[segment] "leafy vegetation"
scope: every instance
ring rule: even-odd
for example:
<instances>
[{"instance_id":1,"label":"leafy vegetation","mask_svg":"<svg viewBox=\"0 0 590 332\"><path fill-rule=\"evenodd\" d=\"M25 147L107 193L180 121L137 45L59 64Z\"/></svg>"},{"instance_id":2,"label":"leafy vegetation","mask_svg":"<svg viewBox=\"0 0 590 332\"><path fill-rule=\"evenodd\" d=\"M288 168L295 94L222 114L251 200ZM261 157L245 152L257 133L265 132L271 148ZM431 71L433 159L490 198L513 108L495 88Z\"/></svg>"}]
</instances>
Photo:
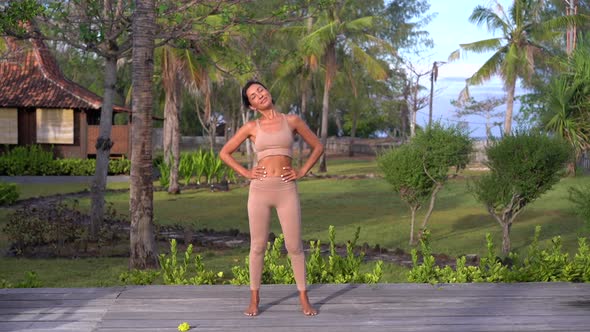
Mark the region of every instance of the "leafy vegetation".
<instances>
[{"instance_id":1,"label":"leafy vegetation","mask_svg":"<svg viewBox=\"0 0 590 332\"><path fill-rule=\"evenodd\" d=\"M590 247L586 242L587 238L578 238L578 250L573 258L562 251L561 237L557 236L551 239L552 244L550 248L544 249L539 248L538 243L541 227L536 227L533 241L529 246L527 254L521 257L513 252L506 263L495 256L494 245L490 235L486 235L488 252L486 256L482 257L478 266L466 266L464 256L457 259L455 270L449 266L440 267L435 265L434 257L432 256L428 236L424 237L421 241L421 249L422 261L418 262L418 254L416 249L412 250L413 267L408 274L409 282L433 283L498 282L545 282L556 281L579 282L590 282Z\"/></svg>"},{"instance_id":2,"label":"leafy vegetation","mask_svg":"<svg viewBox=\"0 0 590 332\"><path fill-rule=\"evenodd\" d=\"M96 159L77 159L73 158L59 159L54 159L54 153L50 150L44 150L40 145L31 145L27 146L17 146L0 156L0 175L15 176L24 176L28 175L33 176L63 175L80 176L89 176L94 175L96 164ZM108 175L129 174L130 170L130 159L121 158L110 160L108 166Z\"/></svg>"},{"instance_id":3,"label":"leafy vegetation","mask_svg":"<svg viewBox=\"0 0 590 332\"><path fill-rule=\"evenodd\" d=\"M565 163L571 155L571 149L563 140L533 131L522 131L495 142L487 148L488 162L490 172L473 181L471 190L478 201L482 202L491 216L503 227L503 252L506 256L511 251L510 238L510 230L514 221L523 211L526 206L546 192L559 181Z\"/></svg>"},{"instance_id":4,"label":"leafy vegetation","mask_svg":"<svg viewBox=\"0 0 590 332\"><path fill-rule=\"evenodd\" d=\"M472 144L467 134L457 126L444 126L439 123L435 123L424 131L419 133L410 143L394 148L380 156L378 160L379 165L384 174L387 181L392 185L393 189L410 208L411 214L410 244L415 244L414 233L414 226L416 213L430 198L430 203L420 229L425 229L433 210L437 195L447 181L450 167L454 167L457 171L465 168L469 160Z\"/></svg>"},{"instance_id":5,"label":"leafy vegetation","mask_svg":"<svg viewBox=\"0 0 590 332\"><path fill-rule=\"evenodd\" d=\"M0 206L7 205L12 205L18 200L19 196L18 190L16 184L12 183L8 183L2 182L0 180Z\"/></svg>"}]
</instances>

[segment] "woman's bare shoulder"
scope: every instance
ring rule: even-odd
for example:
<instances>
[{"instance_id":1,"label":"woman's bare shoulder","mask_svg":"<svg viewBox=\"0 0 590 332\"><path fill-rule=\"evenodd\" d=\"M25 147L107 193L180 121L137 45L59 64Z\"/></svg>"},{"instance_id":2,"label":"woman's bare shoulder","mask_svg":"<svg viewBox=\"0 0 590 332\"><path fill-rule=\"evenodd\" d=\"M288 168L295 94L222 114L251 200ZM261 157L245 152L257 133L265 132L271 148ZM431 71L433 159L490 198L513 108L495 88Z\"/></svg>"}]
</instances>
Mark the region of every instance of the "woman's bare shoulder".
<instances>
[{"instance_id":1,"label":"woman's bare shoulder","mask_svg":"<svg viewBox=\"0 0 590 332\"><path fill-rule=\"evenodd\" d=\"M286 117L288 122L292 127L296 127L298 124L303 123L303 120L297 115L291 114L287 114Z\"/></svg>"}]
</instances>

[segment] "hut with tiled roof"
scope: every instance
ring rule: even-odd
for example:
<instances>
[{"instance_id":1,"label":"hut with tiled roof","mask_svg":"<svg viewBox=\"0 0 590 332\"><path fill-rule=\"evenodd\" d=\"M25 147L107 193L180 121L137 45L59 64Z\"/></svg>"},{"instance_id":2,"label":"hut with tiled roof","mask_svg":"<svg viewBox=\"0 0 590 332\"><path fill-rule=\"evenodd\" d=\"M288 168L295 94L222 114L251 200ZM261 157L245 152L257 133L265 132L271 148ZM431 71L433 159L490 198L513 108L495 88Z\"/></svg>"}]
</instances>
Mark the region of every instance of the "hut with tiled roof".
<instances>
[{"instance_id":1,"label":"hut with tiled roof","mask_svg":"<svg viewBox=\"0 0 590 332\"><path fill-rule=\"evenodd\" d=\"M6 39L7 50L0 58L0 145L28 145L37 144L47 148L52 147L56 157L81 158L91 157L96 154L95 144L98 136L102 98L76 83L69 80L63 75L50 51L42 40L16 41L12 39ZM112 125L111 139L114 143L110 155L128 155L130 151L130 125ZM127 108L114 105L114 112L130 112Z\"/></svg>"}]
</instances>

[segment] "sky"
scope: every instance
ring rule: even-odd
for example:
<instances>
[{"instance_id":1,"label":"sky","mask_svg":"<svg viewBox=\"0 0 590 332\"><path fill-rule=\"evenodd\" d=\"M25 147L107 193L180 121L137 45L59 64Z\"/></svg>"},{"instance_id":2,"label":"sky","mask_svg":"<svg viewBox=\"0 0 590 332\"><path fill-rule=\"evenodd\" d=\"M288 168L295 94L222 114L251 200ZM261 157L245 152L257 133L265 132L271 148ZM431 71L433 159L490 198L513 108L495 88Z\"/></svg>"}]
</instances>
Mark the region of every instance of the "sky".
<instances>
[{"instance_id":1,"label":"sky","mask_svg":"<svg viewBox=\"0 0 590 332\"><path fill-rule=\"evenodd\" d=\"M450 54L459 48L459 44L472 42L500 36L487 30L487 26L478 26L469 22L468 18L477 5L490 6L494 3L490 0L430 0L430 13L436 13L436 17L423 29L428 31L434 43L434 47L424 52L423 56L414 60L429 69L434 61L447 61ZM433 119L448 122L464 121L468 122L472 137L485 137L485 118L478 116L471 116L460 119L454 116L455 109L449 102L457 98L460 92L465 86L465 79L469 77L486 62L493 53L480 54L468 53L462 55L461 59L442 65L439 70L439 76L435 86L436 92L433 103ZM494 78L480 86L470 87L471 96L477 100L481 100L489 96L505 96L502 83L499 78ZM417 119L418 124L424 126L428 121L428 106L418 112ZM499 0L498 2L507 10L512 0ZM425 87L430 85L428 76L423 78ZM500 135L500 128L493 128L493 135ZM519 105L515 103L515 113ZM503 106L499 106L498 111L503 110ZM523 91L517 90L517 95ZM501 118L494 121L503 121Z\"/></svg>"}]
</instances>

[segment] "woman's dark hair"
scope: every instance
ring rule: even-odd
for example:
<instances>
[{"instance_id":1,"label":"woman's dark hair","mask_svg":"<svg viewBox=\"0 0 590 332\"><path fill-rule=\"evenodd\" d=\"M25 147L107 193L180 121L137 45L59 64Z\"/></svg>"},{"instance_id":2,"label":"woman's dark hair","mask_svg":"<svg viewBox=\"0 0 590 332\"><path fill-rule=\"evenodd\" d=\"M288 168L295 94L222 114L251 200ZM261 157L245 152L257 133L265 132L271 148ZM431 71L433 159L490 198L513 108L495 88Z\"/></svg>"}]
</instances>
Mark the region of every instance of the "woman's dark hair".
<instances>
[{"instance_id":1,"label":"woman's dark hair","mask_svg":"<svg viewBox=\"0 0 590 332\"><path fill-rule=\"evenodd\" d=\"M242 89L241 93L242 101L244 107L248 108L252 105L251 104L246 93L248 89L251 85L256 84L260 85L267 90L268 90L265 85L258 81L254 80L251 80L246 83ZM272 101L274 105L274 98Z\"/></svg>"}]
</instances>

